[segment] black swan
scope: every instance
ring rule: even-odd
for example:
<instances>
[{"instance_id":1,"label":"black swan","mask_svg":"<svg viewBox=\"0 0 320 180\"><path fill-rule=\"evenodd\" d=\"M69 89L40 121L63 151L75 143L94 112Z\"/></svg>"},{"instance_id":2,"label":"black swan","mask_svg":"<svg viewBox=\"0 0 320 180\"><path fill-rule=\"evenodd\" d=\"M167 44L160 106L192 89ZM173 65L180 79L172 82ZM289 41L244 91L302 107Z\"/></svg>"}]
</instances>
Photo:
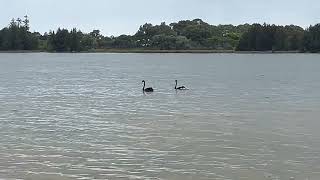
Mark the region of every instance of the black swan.
<instances>
[{"instance_id":1,"label":"black swan","mask_svg":"<svg viewBox=\"0 0 320 180\"><path fill-rule=\"evenodd\" d=\"M146 88L145 87L145 80L142 81L143 85L143 92L153 92L154 91L152 87Z\"/></svg>"},{"instance_id":2,"label":"black swan","mask_svg":"<svg viewBox=\"0 0 320 180\"><path fill-rule=\"evenodd\" d=\"M185 86L177 87L178 82L179 81L175 80L175 90L188 90Z\"/></svg>"}]
</instances>

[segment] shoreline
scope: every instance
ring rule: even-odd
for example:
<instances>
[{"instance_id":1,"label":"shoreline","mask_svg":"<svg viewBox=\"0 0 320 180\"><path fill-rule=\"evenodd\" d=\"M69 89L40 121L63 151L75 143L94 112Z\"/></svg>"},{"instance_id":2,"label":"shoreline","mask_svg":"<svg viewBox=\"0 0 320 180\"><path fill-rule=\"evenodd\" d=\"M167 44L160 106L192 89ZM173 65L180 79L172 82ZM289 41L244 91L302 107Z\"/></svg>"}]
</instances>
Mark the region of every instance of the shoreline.
<instances>
[{"instance_id":1,"label":"shoreline","mask_svg":"<svg viewBox=\"0 0 320 180\"><path fill-rule=\"evenodd\" d=\"M295 51L245 51L225 50L199 50L195 49L187 50L161 50L141 49L96 49L94 50L89 51L73 52L54 52L42 50L6 50L4 51L0 50L0 53L124 53L122 54L131 53L159 53L163 54L178 53L202 54L320 54L318 53L305 52Z\"/></svg>"}]
</instances>

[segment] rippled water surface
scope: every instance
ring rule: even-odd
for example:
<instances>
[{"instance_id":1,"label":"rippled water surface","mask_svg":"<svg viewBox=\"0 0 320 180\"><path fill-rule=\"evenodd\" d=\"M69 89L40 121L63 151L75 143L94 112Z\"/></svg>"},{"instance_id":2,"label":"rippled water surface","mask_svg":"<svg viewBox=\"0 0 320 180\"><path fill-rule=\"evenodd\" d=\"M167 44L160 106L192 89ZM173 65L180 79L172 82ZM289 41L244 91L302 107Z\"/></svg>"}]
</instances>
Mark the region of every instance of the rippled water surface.
<instances>
[{"instance_id":1,"label":"rippled water surface","mask_svg":"<svg viewBox=\"0 0 320 180\"><path fill-rule=\"evenodd\" d=\"M39 54L0 54L0 179L157 179L180 180L202 179L231 180L269 180L273 179L288 180L292 177L303 180L320 180L320 55L285 54L277 55L219 54ZM147 86L152 86L156 91L151 94L142 94L142 79L147 80ZM182 85L189 87L189 91L177 92L173 89L175 78Z\"/></svg>"}]
</instances>

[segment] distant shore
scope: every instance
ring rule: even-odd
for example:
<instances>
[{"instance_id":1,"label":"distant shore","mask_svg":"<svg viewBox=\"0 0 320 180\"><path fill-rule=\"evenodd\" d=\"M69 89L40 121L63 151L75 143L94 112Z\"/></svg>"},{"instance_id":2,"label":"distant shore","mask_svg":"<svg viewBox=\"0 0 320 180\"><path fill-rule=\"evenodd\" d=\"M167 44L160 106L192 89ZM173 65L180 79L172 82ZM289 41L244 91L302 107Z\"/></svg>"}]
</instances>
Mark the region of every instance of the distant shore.
<instances>
[{"instance_id":1,"label":"distant shore","mask_svg":"<svg viewBox=\"0 0 320 180\"><path fill-rule=\"evenodd\" d=\"M307 54L310 52L290 51L245 51L225 50L201 50L197 49L183 50L162 50L142 49L95 49L95 50L76 52L56 52L40 50L13 50L1 51L0 49L0 53L185 53L204 54L208 54L212 53L212 54L216 53L235 54L277 54L296 53Z\"/></svg>"}]
</instances>

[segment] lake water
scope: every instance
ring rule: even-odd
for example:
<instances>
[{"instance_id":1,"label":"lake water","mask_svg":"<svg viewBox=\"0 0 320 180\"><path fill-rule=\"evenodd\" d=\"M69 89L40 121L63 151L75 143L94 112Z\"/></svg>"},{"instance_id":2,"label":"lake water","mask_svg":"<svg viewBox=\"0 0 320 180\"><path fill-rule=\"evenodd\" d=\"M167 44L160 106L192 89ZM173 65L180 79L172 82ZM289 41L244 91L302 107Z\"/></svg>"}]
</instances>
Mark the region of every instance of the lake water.
<instances>
[{"instance_id":1,"label":"lake water","mask_svg":"<svg viewBox=\"0 0 320 180\"><path fill-rule=\"evenodd\" d=\"M292 176L297 180L320 180L320 56L315 54L131 54L39 54L0 54L0 179L147 179L189 180L193 179L238 180L289 180ZM147 80L147 87L152 86L156 91L151 94L142 94L142 80ZM189 87L189 91L176 92L173 88L175 79L179 80L179 84Z\"/></svg>"}]
</instances>

